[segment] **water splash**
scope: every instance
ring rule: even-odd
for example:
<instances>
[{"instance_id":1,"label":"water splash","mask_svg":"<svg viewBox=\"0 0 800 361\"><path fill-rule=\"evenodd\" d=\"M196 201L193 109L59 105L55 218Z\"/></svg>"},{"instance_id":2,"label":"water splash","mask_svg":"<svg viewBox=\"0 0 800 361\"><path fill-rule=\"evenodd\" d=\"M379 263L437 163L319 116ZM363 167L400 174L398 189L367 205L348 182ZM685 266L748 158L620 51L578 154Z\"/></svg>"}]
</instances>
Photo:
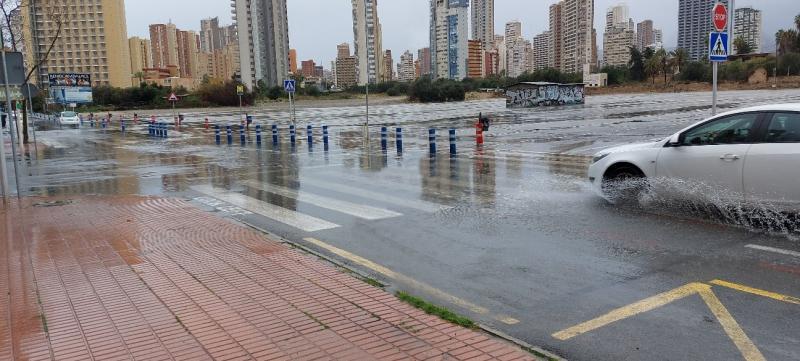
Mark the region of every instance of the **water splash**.
<instances>
[{"instance_id":1,"label":"water splash","mask_svg":"<svg viewBox=\"0 0 800 361\"><path fill-rule=\"evenodd\" d=\"M755 232L764 232L787 237L796 240L800 239L800 215L796 212L792 212L765 201L755 200L746 200L741 193L732 192L703 182L670 178L644 179L631 179L616 181L607 185L605 189L605 198L614 204L653 214L664 215L684 219L699 219L716 223L740 227Z\"/></svg>"}]
</instances>

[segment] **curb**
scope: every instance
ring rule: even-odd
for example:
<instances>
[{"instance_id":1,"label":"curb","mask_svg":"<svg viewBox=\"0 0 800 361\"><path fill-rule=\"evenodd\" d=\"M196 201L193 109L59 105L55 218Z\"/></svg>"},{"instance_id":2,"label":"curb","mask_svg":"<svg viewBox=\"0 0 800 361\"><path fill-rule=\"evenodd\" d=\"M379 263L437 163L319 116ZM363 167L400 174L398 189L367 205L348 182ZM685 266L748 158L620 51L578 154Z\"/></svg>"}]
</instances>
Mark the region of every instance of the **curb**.
<instances>
[{"instance_id":1,"label":"curb","mask_svg":"<svg viewBox=\"0 0 800 361\"><path fill-rule=\"evenodd\" d=\"M289 245L302 251L315 256L338 267L342 268L355 275L362 280L374 278L352 268L345 264L326 255L320 253L300 244L286 239L264 229L242 220L232 219L234 221L239 222L248 227L263 233L277 241ZM480 323L477 323L478 328L488 334L510 343L532 354L537 357L557 361L567 361L567 360L551 352L530 344L507 334L501 331Z\"/></svg>"}]
</instances>

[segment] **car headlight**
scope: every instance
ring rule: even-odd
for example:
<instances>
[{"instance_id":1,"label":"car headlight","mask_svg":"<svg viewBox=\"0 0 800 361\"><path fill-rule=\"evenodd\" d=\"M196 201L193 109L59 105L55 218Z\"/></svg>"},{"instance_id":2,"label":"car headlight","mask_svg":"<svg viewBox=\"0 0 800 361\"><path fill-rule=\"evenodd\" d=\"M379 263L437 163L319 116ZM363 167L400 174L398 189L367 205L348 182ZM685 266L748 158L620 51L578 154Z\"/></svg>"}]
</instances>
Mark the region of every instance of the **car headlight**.
<instances>
[{"instance_id":1,"label":"car headlight","mask_svg":"<svg viewBox=\"0 0 800 361\"><path fill-rule=\"evenodd\" d=\"M596 163L608 156L611 153L604 153L606 154L602 154L594 156L592 160L592 164Z\"/></svg>"}]
</instances>

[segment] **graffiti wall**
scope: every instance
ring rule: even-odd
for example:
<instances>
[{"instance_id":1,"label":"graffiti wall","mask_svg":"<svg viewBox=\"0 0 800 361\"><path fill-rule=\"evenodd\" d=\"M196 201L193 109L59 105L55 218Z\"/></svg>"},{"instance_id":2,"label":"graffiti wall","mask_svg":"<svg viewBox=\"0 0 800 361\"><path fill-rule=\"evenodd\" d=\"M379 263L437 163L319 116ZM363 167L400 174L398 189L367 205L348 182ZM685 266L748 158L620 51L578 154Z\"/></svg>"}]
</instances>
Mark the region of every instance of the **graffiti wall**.
<instances>
[{"instance_id":1,"label":"graffiti wall","mask_svg":"<svg viewBox=\"0 0 800 361\"><path fill-rule=\"evenodd\" d=\"M547 106L581 104L585 102L584 86L580 84L531 84L522 83L510 87L506 90L507 108L517 108Z\"/></svg>"}]
</instances>

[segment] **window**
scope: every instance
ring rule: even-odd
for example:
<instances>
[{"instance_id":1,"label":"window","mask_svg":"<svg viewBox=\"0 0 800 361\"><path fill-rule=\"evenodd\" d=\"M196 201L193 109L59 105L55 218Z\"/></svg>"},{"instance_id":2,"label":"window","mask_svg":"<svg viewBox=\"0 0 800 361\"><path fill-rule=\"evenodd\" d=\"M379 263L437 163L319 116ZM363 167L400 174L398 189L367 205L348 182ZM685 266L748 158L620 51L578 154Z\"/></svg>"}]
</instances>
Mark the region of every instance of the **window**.
<instances>
[{"instance_id":1,"label":"window","mask_svg":"<svg viewBox=\"0 0 800 361\"><path fill-rule=\"evenodd\" d=\"M771 121L770 121L766 137L766 142L773 143L795 143L800 142L800 113L778 113L773 116Z\"/></svg>"},{"instance_id":2,"label":"window","mask_svg":"<svg viewBox=\"0 0 800 361\"><path fill-rule=\"evenodd\" d=\"M760 113L747 113L734 115L714 120L690 130L684 134L682 141L682 145L691 146L726 144L738 144L750 142L752 133Z\"/></svg>"}]
</instances>

